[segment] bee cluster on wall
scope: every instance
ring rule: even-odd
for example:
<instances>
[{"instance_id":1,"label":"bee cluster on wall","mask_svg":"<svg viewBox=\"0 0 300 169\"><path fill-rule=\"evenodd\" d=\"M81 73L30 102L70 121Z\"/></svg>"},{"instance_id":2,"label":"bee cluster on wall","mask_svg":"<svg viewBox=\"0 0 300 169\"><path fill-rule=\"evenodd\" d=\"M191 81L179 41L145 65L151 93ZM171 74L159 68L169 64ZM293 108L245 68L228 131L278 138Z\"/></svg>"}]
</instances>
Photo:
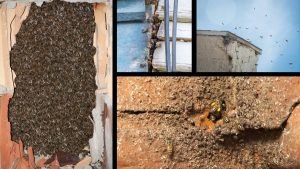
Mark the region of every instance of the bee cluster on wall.
<instances>
[{"instance_id":1,"label":"bee cluster on wall","mask_svg":"<svg viewBox=\"0 0 300 169\"><path fill-rule=\"evenodd\" d=\"M153 68L152 63L154 52L155 50L158 46L159 45L157 35L161 21L159 19L157 13L150 18L149 33L149 41L147 47L149 52L148 53L147 61L148 63L148 71L151 72L152 72Z\"/></svg>"},{"instance_id":2,"label":"bee cluster on wall","mask_svg":"<svg viewBox=\"0 0 300 169\"><path fill-rule=\"evenodd\" d=\"M26 145L30 145L34 147L36 153L47 154L51 154L57 151L63 151L78 154L86 146L93 133L93 126L89 117L95 105L95 94L96 86L95 81L96 71L93 57L96 51L95 47L93 47L93 37L95 29L94 13L92 4L84 3L70 3L57 0L50 3L45 3L40 7L32 3L28 17L23 23L18 34L16 36L16 43L13 47L10 53L11 67L16 74L15 82L16 86L13 97L10 102L9 107L9 114L12 130L12 139L15 140L21 139Z\"/></svg>"}]
</instances>

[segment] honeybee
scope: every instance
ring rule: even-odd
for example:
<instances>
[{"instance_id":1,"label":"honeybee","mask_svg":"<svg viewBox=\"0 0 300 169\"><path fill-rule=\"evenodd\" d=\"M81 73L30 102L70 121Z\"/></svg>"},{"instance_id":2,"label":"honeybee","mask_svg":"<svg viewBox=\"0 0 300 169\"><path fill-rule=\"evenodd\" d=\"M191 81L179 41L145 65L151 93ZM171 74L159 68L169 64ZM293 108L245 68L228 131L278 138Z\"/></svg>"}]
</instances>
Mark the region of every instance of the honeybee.
<instances>
[{"instance_id":1,"label":"honeybee","mask_svg":"<svg viewBox=\"0 0 300 169\"><path fill-rule=\"evenodd\" d=\"M166 151L169 159L172 159L173 157L174 152L174 148L173 143L171 139L167 139L166 142Z\"/></svg>"},{"instance_id":2,"label":"honeybee","mask_svg":"<svg viewBox=\"0 0 300 169\"><path fill-rule=\"evenodd\" d=\"M224 100L216 100L214 101L210 104L211 108L211 112L210 110L208 117L211 121L215 122L221 118L222 117L222 113L226 110L226 105Z\"/></svg>"}]
</instances>

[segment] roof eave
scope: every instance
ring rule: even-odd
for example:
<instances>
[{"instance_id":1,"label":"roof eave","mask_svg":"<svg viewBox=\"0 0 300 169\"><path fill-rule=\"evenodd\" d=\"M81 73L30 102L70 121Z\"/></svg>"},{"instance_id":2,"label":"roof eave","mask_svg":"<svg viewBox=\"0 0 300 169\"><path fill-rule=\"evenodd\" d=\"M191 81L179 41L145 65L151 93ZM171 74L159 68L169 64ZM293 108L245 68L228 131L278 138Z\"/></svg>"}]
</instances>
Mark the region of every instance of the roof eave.
<instances>
[{"instance_id":1,"label":"roof eave","mask_svg":"<svg viewBox=\"0 0 300 169\"><path fill-rule=\"evenodd\" d=\"M239 42L245 45L250 47L251 48L257 53L260 55L262 51L263 50L259 48L253 44L246 40L228 31L219 31L203 30L197 30L197 35L215 36L229 36L235 39Z\"/></svg>"}]
</instances>

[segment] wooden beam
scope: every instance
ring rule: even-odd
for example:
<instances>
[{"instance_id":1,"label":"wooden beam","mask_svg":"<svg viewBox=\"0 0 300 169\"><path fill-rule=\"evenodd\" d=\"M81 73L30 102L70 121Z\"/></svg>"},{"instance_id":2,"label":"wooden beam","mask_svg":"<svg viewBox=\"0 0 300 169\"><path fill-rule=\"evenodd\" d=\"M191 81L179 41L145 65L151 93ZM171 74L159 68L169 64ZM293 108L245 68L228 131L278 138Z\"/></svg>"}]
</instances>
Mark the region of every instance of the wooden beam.
<instances>
[{"instance_id":1,"label":"wooden beam","mask_svg":"<svg viewBox=\"0 0 300 169\"><path fill-rule=\"evenodd\" d=\"M192 0L178 0L178 9L177 18L177 22L192 22ZM159 0L159 2L156 13L157 14L159 15L159 19L162 20L164 20L164 0ZM170 6L169 15L169 19L170 21L173 20L173 10L174 2L175 1L171 0L168 2L170 3L169 8Z\"/></svg>"},{"instance_id":2,"label":"wooden beam","mask_svg":"<svg viewBox=\"0 0 300 169\"><path fill-rule=\"evenodd\" d=\"M190 41L191 43L192 39L192 24L190 23L177 23L177 34L176 38L177 40ZM157 36L160 40L164 40L165 39L164 26L164 21L163 21L160 26ZM169 29L170 38L172 38L173 22L170 22Z\"/></svg>"},{"instance_id":3,"label":"wooden beam","mask_svg":"<svg viewBox=\"0 0 300 169\"><path fill-rule=\"evenodd\" d=\"M190 42L181 42L177 41L176 52L176 60L177 62L176 67L178 72L191 72L192 70L192 43ZM154 53L152 64L154 69L156 69L160 71L166 71L165 54L165 46L164 41L161 41L161 47L157 48L156 49ZM172 46L172 42L170 42L170 46Z\"/></svg>"}]
</instances>

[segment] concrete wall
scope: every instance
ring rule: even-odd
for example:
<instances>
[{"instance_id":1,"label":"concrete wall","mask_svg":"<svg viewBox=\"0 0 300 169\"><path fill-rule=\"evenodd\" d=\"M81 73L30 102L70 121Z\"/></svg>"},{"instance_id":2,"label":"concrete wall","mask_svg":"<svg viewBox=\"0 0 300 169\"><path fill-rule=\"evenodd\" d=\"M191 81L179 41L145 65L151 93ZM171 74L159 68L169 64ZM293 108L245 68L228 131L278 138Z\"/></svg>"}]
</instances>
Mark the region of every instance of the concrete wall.
<instances>
[{"instance_id":1,"label":"concrete wall","mask_svg":"<svg viewBox=\"0 0 300 169\"><path fill-rule=\"evenodd\" d=\"M245 45L244 45L233 39L228 38L228 43L224 44L224 40L223 36L213 36L197 35L197 71L200 72L256 72L256 64L258 60L258 56L256 54L255 50Z\"/></svg>"},{"instance_id":2,"label":"concrete wall","mask_svg":"<svg viewBox=\"0 0 300 169\"><path fill-rule=\"evenodd\" d=\"M223 37L219 36L199 36L198 34L197 39L197 71L206 72L216 72L214 71L223 72L230 72L232 69L232 64L227 53L226 48L223 42Z\"/></svg>"}]
</instances>

